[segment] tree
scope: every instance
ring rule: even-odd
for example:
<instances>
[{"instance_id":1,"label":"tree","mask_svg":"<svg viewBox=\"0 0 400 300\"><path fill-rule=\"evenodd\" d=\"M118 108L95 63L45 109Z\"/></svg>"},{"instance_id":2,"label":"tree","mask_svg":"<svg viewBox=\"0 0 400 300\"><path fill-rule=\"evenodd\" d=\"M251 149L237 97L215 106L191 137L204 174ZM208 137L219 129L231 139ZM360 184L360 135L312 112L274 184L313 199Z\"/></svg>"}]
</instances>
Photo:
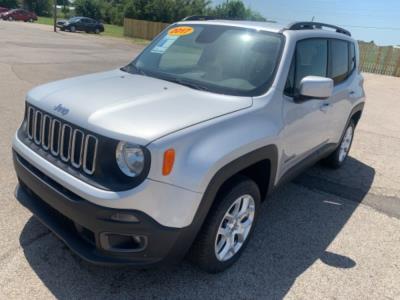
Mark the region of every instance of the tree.
<instances>
[{"instance_id":1,"label":"tree","mask_svg":"<svg viewBox=\"0 0 400 300\"><path fill-rule=\"evenodd\" d=\"M9 8L12 9L10 8L15 8L19 5L18 4L17 0L0 0L0 6L3 7Z\"/></svg>"},{"instance_id":2,"label":"tree","mask_svg":"<svg viewBox=\"0 0 400 300\"><path fill-rule=\"evenodd\" d=\"M181 20L185 17L193 15L209 15L221 18L233 19L262 20L266 21L264 17L248 8L245 5L241 0L228 0L221 4L214 7L211 6L212 1L208 0L76 0L73 4L76 9L76 15L79 15L99 19L107 23L122 25L124 17L136 19L154 21L171 23ZM29 0L32 1L49 1L47 0Z\"/></svg>"},{"instance_id":3,"label":"tree","mask_svg":"<svg viewBox=\"0 0 400 300\"><path fill-rule=\"evenodd\" d=\"M102 7L100 1L96 0L76 0L74 3L76 14L76 15L88 17L98 20L102 20L102 12L101 14Z\"/></svg>"},{"instance_id":4,"label":"tree","mask_svg":"<svg viewBox=\"0 0 400 300\"><path fill-rule=\"evenodd\" d=\"M24 8L25 6L28 10L33 11L38 15L43 16L48 16L52 15L52 1L50 0L24 0Z\"/></svg>"},{"instance_id":5,"label":"tree","mask_svg":"<svg viewBox=\"0 0 400 300\"><path fill-rule=\"evenodd\" d=\"M216 6L214 10L213 8L210 13L214 16L220 18L229 19L248 20L263 21L267 21L262 15L257 12L252 11L249 7L248 9L241 0L228 0L221 4Z\"/></svg>"}]
</instances>

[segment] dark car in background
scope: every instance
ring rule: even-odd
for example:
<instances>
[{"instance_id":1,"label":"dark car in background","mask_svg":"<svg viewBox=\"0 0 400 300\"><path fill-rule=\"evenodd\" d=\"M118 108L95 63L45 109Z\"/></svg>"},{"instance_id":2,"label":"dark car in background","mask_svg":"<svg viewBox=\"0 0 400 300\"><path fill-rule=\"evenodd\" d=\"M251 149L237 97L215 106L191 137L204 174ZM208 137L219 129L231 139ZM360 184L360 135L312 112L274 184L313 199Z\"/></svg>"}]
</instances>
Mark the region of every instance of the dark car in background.
<instances>
[{"instance_id":1,"label":"dark car in background","mask_svg":"<svg viewBox=\"0 0 400 300\"><path fill-rule=\"evenodd\" d=\"M101 32L104 32L104 27L102 23L93 19L86 17L73 17L66 21L62 20L58 21L57 23L57 27L62 31L68 31L72 32L79 31L84 31L88 33L92 32L97 34Z\"/></svg>"},{"instance_id":2,"label":"dark car in background","mask_svg":"<svg viewBox=\"0 0 400 300\"><path fill-rule=\"evenodd\" d=\"M23 9L13 9L1 14L1 18L4 20L15 21L13 20L17 21L32 22L37 21L37 15L33 12L28 11Z\"/></svg>"}]
</instances>

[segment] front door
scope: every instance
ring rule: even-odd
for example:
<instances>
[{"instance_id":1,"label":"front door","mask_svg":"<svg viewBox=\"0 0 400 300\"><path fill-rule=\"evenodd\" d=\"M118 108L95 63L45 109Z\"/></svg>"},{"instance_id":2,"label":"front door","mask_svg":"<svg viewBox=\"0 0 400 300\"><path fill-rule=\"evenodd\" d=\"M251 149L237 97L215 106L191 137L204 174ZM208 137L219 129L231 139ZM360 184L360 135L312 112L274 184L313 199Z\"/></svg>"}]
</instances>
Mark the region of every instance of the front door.
<instances>
[{"instance_id":1,"label":"front door","mask_svg":"<svg viewBox=\"0 0 400 300\"><path fill-rule=\"evenodd\" d=\"M317 39L308 39L297 42L296 48L283 97L283 110L284 128L281 135L282 139L282 167L280 171L280 176L298 163L323 147L330 142L331 136L331 99L319 100L321 99L310 99L302 102L296 101L299 91L299 86L301 81L304 77L313 75L318 76L327 77L328 63L328 40L319 38Z\"/></svg>"}]
</instances>

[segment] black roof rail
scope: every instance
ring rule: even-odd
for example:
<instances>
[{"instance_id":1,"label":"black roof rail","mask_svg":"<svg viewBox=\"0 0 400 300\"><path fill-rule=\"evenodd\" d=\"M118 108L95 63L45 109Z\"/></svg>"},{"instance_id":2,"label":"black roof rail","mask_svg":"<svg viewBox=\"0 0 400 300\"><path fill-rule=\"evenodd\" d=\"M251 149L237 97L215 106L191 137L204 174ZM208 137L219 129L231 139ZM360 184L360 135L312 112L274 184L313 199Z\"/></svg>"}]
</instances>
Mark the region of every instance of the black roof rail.
<instances>
[{"instance_id":1,"label":"black roof rail","mask_svg":"<svg viewBox=\"0 0 400 300\"><path fill-rule=\"evenodd\" d=\"M184 19L181 20L183 21L201 21L214 20L217 18L210 16L194 15L193 16L189 16L184 18Z\"/></svg>"},{"instance_id":2,"label":"black roof rail","mask_svg":"<svg viewBox=\"0 0 400 300\"><path fill-rule=\"evenodd\" d=\"M323 27L328 28L334 29L337 31L336 32L351 36L351 33L347 30L343 28L333 25L323 23L315 22L296 22L291 24L290 24L287 29L290 30L298 30L317 29L322 29Z\"/></svg>"}]
</instances>

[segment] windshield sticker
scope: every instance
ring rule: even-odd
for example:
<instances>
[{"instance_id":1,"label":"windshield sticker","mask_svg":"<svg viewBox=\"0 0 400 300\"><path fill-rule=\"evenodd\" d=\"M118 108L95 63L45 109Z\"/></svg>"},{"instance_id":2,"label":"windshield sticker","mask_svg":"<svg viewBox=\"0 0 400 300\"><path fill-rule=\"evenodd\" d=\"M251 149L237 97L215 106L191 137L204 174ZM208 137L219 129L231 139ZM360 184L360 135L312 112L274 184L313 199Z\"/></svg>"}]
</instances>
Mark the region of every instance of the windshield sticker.
<instances>
[{"instance_id":1,"label":"windshield sticker","mask_svg":"<svg viewBox=\"0 0 400 300\"><path fill-rule=\"evenodd\" d=\"M181 27L176 27L169 30L168 33L169 36L183 36L192 34L194 32L194 28L193 27L185 26L179 26Z\"/></svg>"},{"instance_id":2,"label":"windshield sticker","mask_svg":"<svg viewBox=\"0 0 400 300\"><path fill-rule=\"evenodd\" d=\"M165 51L180 37L178 36L173 36L167 35L163 37L159 42L151 51L151 53L156 53L161 54L165 53Z\"/></svg>"}]
</instances>

